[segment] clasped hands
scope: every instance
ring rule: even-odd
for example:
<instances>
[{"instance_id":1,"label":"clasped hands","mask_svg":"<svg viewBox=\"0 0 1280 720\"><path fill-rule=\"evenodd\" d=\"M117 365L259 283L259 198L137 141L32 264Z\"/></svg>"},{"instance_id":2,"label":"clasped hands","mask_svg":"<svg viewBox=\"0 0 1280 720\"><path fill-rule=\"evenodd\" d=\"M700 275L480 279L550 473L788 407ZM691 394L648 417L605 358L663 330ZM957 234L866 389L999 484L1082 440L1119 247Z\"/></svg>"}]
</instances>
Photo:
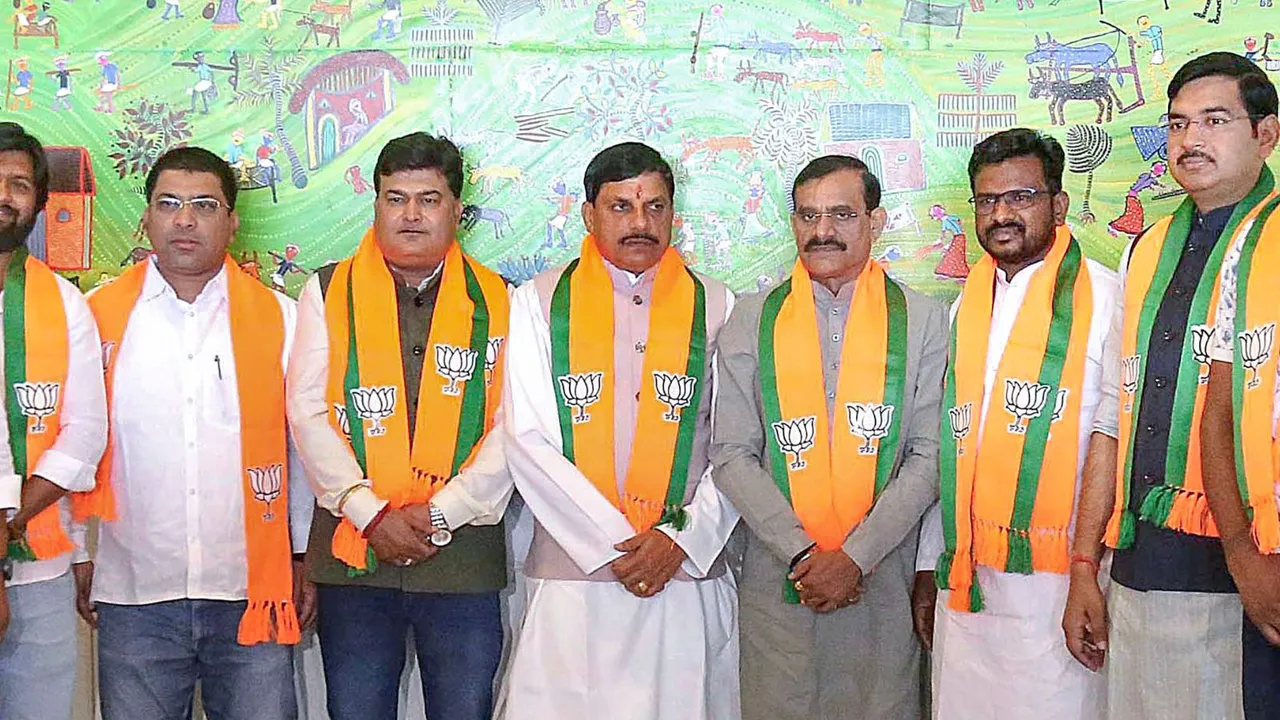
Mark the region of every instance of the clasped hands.
<instances>
[{"instance_id":1,"label":"clasped hands","mask_svg":"<svg viewBox=\"0 0 1280 720\"><path fill-rule=\"evenodd\" d=\"M430 560L441 550L427 540L434 530L430 517L429 504L421 503L397 508L389 508L383 517L368 535L367 540L379 561L391 563L400 566L407 566Z\"/></svg>"},{"instance_id":2,"label":"clasped hands","mask_svg":"<svg viewBox=\"0 0 1280 720\"><path fill-rule=\"evenodd\" d=\"M667 534L654 528L615 545L614 549L624 553L622 557L611 562L608 567L628 591L637 597L646 598L654 596L661 592L679 569L687 556L683 549Z\"/></svg>"},{"instance_id":3,"label":"clasped hands","mask_svg":"<svg viewBox=\"0 0 1280 720\"><path fill-rule=\"evenodd\" d=\"M815 549L797 563L787 578L794 583L802 604L815 612L824 614L857 603L862 593L862 570L852 558L841 549L824 551Z\"/></svg>"}]
</instances>

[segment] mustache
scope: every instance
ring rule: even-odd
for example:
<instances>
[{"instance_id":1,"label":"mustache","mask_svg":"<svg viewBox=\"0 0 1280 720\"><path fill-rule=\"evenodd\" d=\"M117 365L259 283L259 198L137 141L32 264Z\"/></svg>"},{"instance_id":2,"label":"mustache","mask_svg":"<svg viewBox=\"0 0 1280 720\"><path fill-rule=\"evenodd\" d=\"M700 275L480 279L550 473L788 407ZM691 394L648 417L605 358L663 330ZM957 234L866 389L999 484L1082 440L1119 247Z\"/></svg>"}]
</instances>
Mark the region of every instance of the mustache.
<instances>
[{"instance_id":1,"label":"mustache","mask_svg":"<svg viewBox=\"0 0 1280 720\"><path fill-rule=\"evenodd\" d=\"M809 251L825 247L829 247L844 251L848 249L848 245L840 240L833 238L829 239L815 238L807 242L804 246L804 251Z\"/></svg>"},{"instance_id":2,"label":"mustache","mask_svg":"<svg viewBox=\"0 0 1280 720\"><path fill-rule=\"evenodd\" d=\"M626 244L633 241L641 241L653 244L659 244L659 239L650 234L635 234L624 237L621 241L621 244Z\"/></svg>"},{"instance_id":3,"label":"mustache","mask_svg":"<svg viewBox=\"0 0 1280 720\"><path fill-rule=\"evenodd\" d=\"M1196 150L1191 150L1179 157L1177 161L1177 165L1182 165L1186 160L1197 158L1203 159L1207 161L1217 163L1214 159L1204 152Z\"/></svg>"},{"instance_id":4,"label":"mustache","mask_svg":"<svg viewBox=\"0 0 1280 720\"><path fill-rule=\"evenodd\" d=\"M1016 230L1025 234L1026 227L1022 223L1014 221L994 225L987 229L987 233L989 234L1002 229Z\"/></svg>"}]
</instances>

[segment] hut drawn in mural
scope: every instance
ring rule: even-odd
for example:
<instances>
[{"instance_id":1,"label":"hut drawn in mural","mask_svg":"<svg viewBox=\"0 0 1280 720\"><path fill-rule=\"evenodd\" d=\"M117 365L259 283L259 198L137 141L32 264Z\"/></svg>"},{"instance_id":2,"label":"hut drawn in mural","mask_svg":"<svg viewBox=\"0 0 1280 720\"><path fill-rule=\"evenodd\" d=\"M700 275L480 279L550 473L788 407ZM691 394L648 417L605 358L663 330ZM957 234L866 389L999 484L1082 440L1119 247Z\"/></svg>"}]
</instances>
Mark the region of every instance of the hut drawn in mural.
<instances>
[{"instance_id":1,"label":"hut drawn in mural","mask_svg":"<svg viewBox=\"0 0 1280 720\"><path fill-rule=\"evenodd\" d=\"M825 152L852 156L861 159L881 181L884 193L925 189L926 185L920 140L912 136L911 106L903 103L832 103L828 108L829 141L825 145Z\"/></svg>"},{"instance_id":2,"label":"hut drawn in mural","mask_svg":"<svg viewBox=\"0 0 1280 720\"><path fill-rule=\"evenodd\" d=\"M34 256L44 261L54 269L64 271L79 271L91 269L93 209L96 192L96 183L88 150L83 147L47 146L45 150L49 168L49 196L45 210L39 215L28 241L28 247Z\"/></svg>"},{"instance_id":3,"label":"hut drawn in mural","mask_svg":"<svg viewBox=\"0 0 1280 720\"><path fill-rule=\"evenodd\" d=\"M386 52L378 50L360 50L335 55L318 64L302 77L300 85L289 100L288 111L293 114L304 114L308 165L313 170L322 167L355 143L379 122L388 116L395 107L393 82L406 83L410 78L408 70L402 62Z\"/></svg>"}]
</instances>

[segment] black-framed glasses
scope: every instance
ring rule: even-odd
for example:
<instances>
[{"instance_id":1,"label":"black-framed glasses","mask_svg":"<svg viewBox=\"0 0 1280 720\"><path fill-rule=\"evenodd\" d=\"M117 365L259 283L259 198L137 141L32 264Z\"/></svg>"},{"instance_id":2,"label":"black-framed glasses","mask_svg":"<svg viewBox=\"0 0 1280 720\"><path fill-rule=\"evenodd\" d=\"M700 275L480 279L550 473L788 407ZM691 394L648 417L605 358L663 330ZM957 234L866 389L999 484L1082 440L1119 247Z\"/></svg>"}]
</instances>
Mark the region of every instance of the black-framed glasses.
<instances>
[{"instance_id":1,"label":"black-framed glasses","mask_svg":"<svg viewBox=\"0 0 1280 720\"><path fill-rule=\"evenodd\" d=\"M841 209L832 211L804 211L796 212L795 216L800 223L806 226L815 226L823 217L829 217L838 226L844 226L850 224L859 217L859 213L853 210Z\"/></svg>"},{"instance_id":2,"label":"black-framed glasses","mask_svg":"<svg viewBox=\"0 0 1280 720\"><path fill-rule=\"evenodd\" d=\"M1168 132L1171 136L1178 136L1186 133L1192 125L1199 125L1201 132L1207 135L1211 135L1228 127L1231 123L1243 120L1258 120L1265 116L1247 114L1238 116L1219 113L1204 116L1198 119L1179 117L1169 119L1167 124Z\"/></svg>"},{"instance_id":3,"label":"black-framed glasses","mask_svg":"<svg viewBox=\"0 0 1280 720\"><path fill-rule=\"evenodd\" d=\"M1013 210L1023 210L1029 208L1041 197L1047 197L1051 195L1050 191L1031 188L1016 188L1002 193L994 194L979 194L972 197L968 201L974 208L977 215L990 215L1002 200L1006 206Z\"/></svg>"},{"instance_id":4,"label":"black-framed glasses","mask_svg":"<svg viewBox=\"0 0 1280 720\"><path fill-rule=\"evenodd\" d=\"M190 206L195 214L200 217L210 218L216 215L221 208L229 206L218 199L206 196L193 198L185 200L170 196L156 198L152 203L152 208L157 212L164 215L170 215L177 214L183 207Z\"/></svg>"}]
</instances>

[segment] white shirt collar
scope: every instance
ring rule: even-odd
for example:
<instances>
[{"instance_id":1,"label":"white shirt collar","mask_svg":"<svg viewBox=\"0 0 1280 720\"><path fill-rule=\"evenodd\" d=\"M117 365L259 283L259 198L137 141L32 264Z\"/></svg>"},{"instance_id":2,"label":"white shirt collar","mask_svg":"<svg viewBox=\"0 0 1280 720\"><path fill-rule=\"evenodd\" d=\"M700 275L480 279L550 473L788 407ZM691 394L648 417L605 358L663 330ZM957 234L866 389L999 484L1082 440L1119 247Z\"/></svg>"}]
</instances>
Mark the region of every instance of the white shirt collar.
<instances>
[{"instance_id":1,"label":"white shirt collar","mask_svg":"<svg viewBox=\"0 0 1280 720\"><path fill-rule=\"evenodd\" d=\"M158 269L154 255L147 259L148 266L140 297L140 301L150 301L166 295L176 301L182 302L170 284L163 276ZM227 279L224 265L213 278L211 278L191 305L220 301L227 297Z\"/></svg>"},{"instance_id":2,"label":"white shirt collar","mask_svg":"<svg viewBox=\"0 0 1280 720\"><path fill-rule=\"evenodd\" d=\"M417 285L416 290L420 292L426 289L431 282L442 272L443 264L442 260L430 274L426 277ZM388 268L392 270L392 273L402 277L402 272L388 262Z\"/></svg>"}]
</instances>

